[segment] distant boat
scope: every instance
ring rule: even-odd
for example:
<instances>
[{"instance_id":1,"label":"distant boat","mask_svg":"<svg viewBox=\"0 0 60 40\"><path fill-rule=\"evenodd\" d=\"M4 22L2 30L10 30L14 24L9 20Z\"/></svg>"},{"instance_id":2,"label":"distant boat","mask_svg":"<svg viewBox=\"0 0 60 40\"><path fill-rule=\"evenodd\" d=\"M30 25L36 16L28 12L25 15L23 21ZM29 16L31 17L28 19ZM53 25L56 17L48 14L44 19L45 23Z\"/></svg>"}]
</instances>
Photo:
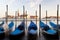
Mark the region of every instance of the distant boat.
<instances>
[{"instance_id":1,"label":"distant boat","mask_svg":"<svg viewBox=\"0 0 60 40\"><path fill-rule=\"evenodd\" d=\"M22 36L24 33L24 29L25 25L24 20L16 29L9 34L11 40L12 39L17 39L21 37L22 37Z\"/></svg>"},{"instance_id":2,"label":"distant boat","mask_svg":"<svg viewBox=\"0 0 60 40\"><path fill-rule=\"evenodd\" d=\"M37 26L32 20L28 28L28 34L31 35L36 35L37 33Z\"/></svg>"},{"instance_id":3,"label":"distant boat","mask_svg":"<svg viewBox=\"0 0 60 40\"><path fill-rule=\"evenodd\" d=\"M60 28L60 25L59 24L58 25L50 21L49 23L52 26L53 29L57 30L58 27ZM57 26L59 26L57 27Z\"/></svg>"},{"instance_id":4,"label":"distant boat","mask_svg":"<svg viewBox=\"0 0 60 40\"><path fill-rule=\"evenodd\" d=\"M4 28L2 27L4 23L4 21L2 21L2 23L0 25L1 26L0 29L0 39L3 39L5 36Z\"/></svg>"},{"instance_id":5,"label":"distant boat","mask_svg":"<svg viewBox=\"0 0 60 40\"><path fill-rule=\"evenodd\" d=\"M45 37L48 38L52 38L56 39L54 38L58 39L59 37L58 36L58 32L55 30L51 30L53 29L49 28L49 26L41 21L40 22L40 28L42 28L43 32L42 32Z\"/></svg>"}]
</instances>

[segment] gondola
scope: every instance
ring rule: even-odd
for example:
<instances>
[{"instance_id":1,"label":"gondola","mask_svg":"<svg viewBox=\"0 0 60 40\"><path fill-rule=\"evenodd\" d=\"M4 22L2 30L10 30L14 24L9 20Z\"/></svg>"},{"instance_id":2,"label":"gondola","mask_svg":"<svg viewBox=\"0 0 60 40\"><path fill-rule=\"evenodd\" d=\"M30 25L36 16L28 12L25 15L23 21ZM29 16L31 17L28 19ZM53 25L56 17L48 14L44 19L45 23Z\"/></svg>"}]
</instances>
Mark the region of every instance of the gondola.
<instances>
[{"instance_id":1,"label":"gondola","mask_svg":"<svg viewBox=\"0 0 60 40\"><path fill-rule=\"evenodd\" d=\"M57 25L60 29L60 27L59 23L58 25L50 21L49 23L55 31L56 29L57 31Z\"/></svg>"},{"instance_id":2,"label":"gondola","mask_svg":"<svg viewBox=\"0 0 60 40\"><path fill-rule=\"evenodd\" d=\"M3 39L5 36L4 27L3 29L4 22L4 20L0 25L0 39Z\"/></svg>"},{"instance_id":3,"label":"gondola","mask_svg":"<svg viewBox=\"0 0 60 40\"><path fill-rule=\"evenodd\" d=\"M55 30L51 30L53 29L49 28L49 26L41 21L40 22L40 29L41 27L43 32L41 33L43 34L45 38L57 39L59 39L58 34L59 33Z\"/></svg>"},{"instance_id":4,"label":"gondola","mask_svg":"<svg viewBox=\"0 0 60 40\"><path fill-rule=\"evenodd\" d=\"M6 37L7 37L10 32L10 30L13 30L11 29L14 25L13 21L11 21L8 25L5 21L5 23L3 21L2 25L4 23L3 28L2 29L4 33L3 33L5 38Z\"/></svg>"},{"instance_id":5,"label":"gondola","mask_svg":"<svg viewBox=\"0 0 60 40\"><path fill-rule=\"evenodd\" d=\"M24 20L19 26L18 24L18 28L17 26L14 31L10 32L9 37L11 40L14 39L14 40L17 39L17 40L24 35L24 27L25 25Z\"/></svg>"},{"instance_id":6,"label":"gondola","mask_svg":"<svg viewBox=\"0 0 60 40\"><path fill-rule=\"evenodd\" d=\"M28 29L28 33L32 35L38 34L37 33L37 26L32 20L31 22Z\"/></svg>"},{"instance_id":7,"label":"gondola","mask_svg":"<svg viewBox=\"0 0 60 40\"><path fill-rule=\"evenodd\" d=\"M29 40L34 38L36 40L35 37L37 37L37 26L32 20L28 28L28 37L31 38L27 40Z\"/></svg>"}]
</instances>

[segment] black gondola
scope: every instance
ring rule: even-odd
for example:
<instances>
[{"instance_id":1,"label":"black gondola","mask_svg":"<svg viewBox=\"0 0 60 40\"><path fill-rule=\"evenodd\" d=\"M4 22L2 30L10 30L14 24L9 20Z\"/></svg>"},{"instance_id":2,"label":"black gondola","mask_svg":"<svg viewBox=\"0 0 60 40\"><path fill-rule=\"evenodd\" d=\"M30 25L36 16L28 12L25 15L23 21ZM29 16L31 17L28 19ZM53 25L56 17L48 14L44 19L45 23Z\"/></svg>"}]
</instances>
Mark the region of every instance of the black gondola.
<instances>
[{"instance_id":1,"label":"black gondola","mask_svg":"<svg viewBox=\"0 0 60 40\"><path fill-rule=\"evenodd\" d=\"M36 40L37 36L37 26L32 20L28 28L28 40L29 40L31 39Z\"/></svg>"},{"instance_id":2,"label":"black gondola","mask_svg":"<svg viewBox=\"0 0 60 40\"><path fill-rule=\"evenodd\" d=\"M19 37L22 37L24 34L24 29L25 25L24 20L16 29L9 34L9 36L11 40L14 39L14 40L17 39L17 40L21 38Z\"/></svg>"},{"instance_id":3,"label":"black gondola","mask_svg":"<svg viewBox=\"0 0 60 40\"><path fill-rule=\"evenodd\" d=\"M37 26L32 20L31 22L28 29L28 34L35 35L37 34Z\"/></svg>"},{"instance_id":4,"label":"black gondola","mask_svg":"<svg viewBox=\"0 0 60 40\"><path fill-rule=\"evenodd\" d=\"M41 21L40 22L40 28L42 28L43 32L42 32L45 38L57 39L59 39L58 34L59 33L55 30L51 30L53 29L49 28L49 26Z\"/></svg>"}]
</instances>

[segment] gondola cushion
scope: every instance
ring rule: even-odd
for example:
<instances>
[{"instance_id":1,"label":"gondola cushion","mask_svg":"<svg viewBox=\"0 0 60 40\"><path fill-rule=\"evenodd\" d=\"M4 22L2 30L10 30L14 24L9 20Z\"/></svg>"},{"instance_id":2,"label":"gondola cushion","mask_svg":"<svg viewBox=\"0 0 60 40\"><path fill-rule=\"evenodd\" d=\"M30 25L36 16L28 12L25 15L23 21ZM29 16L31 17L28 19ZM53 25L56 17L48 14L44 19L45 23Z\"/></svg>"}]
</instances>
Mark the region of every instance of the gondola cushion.
<instances>
[{"instance_id":1,"label":"gondola cushion","mask_svg":"<svg viewBox=\"0 0 60 40\"><path fill-rule=\"evenodd\" d=\"M14 23L12 22L8 25L9 27L9 29L13 27L14 25Z\"/></svg>"}]
</instances>

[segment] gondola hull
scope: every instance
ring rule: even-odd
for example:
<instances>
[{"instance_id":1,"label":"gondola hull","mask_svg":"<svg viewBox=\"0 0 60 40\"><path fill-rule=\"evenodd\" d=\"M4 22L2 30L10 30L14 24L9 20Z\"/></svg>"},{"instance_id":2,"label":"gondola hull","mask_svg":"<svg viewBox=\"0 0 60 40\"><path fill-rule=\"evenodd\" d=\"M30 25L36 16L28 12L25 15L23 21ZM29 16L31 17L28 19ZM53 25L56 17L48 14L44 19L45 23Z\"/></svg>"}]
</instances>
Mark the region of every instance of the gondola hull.
<instances>
[{"instance_id":1,"label":"gondola hull","mask_svg":"<svg viewBox=\"0 0 60 40\"><path fill-rule=\"evenodd\" d=\"M37 33L35 34L28 33L28 35L35 36L37 35Z\"/></svg>"},{"instance_id":2,"label":"gondola hull","mask_svg":"<svg viewBox=\"0 0 60 40\"><path fill-rule=\"evenodd\" d=\"M23 37L25 33L25 32L20 33L22 34L14 35L9 35L9 37L11 40L15 39L13 40L21 40Z\"/></svg>"},{"instance_id":3,"label":"gondola hull","mask_svg":"<svg viewBox=\"0 0 60 40\"><path fill-rule=\"evenodd\" d=\"M28 34L28 40L36 40L37 38L37 34L33 35L32 34Z\"/></svg>"},{"instance_id":4,"label":"gondola hull","mask_svg":"<svg viewBox=\"0 0 60 40\"><path fill-rule=\"evenodd\" d=\"M5 37L5 33L0 33L0 39L4 39Z\"/></svg>"},{"instance_id":5,"label":"gondola hull","mask_svg":"<svg viewBox=\"0 0 60 40\"><path fill-rule=\"evenodd\" d=\"M28 33L28 40L36 40L37 38L37 32L36 34Z\"/></svg>"},{"instance_id":6,"label":"gondola hull","mask_svg":"<svg viewBox=\"0 0 60 40\"><path fill-rule=\"evenodd\" d=\"M41 33L43 34L45 38L50 39L59 39L58 32L56 34L52 35L45 32Z\"/></svg>"}]
</instances>

